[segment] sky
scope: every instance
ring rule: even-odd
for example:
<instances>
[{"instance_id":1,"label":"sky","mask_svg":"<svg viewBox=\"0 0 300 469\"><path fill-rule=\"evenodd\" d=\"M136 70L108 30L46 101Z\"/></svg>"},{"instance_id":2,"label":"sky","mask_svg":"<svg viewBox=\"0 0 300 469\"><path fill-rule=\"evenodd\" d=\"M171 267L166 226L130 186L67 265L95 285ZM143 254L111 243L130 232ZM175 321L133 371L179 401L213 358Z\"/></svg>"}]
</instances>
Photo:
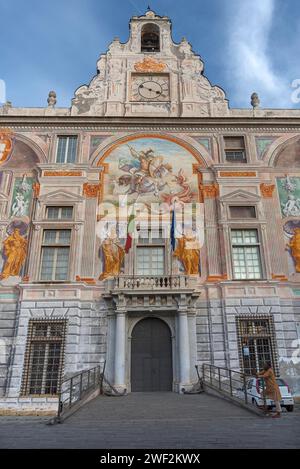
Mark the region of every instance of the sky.
<instances>
[{"instance_id":1,"label":"sky","mask_svg":"<svg viewBox=\"0 0 300 469\"><path fill-rule=\"evenodd\" d=\"M57 94L57 106L69 107L75 90L81 85L89 82L96 72L96 62L100 54L106 51L109 44L116 35L125 43L129 35L128 23L131 16L144 14L148 5L158 14L169 16L172 21L173 40L178 43L184 35L192 45L194 51L200 55L205 65L204 73L213 84L221 86L225 91L231 108L250 108L250 94L257 91L263 108L300 108L300 104L291 99L294 89L291 84L298 79L300 87L300 63L299 59L300 41L300 2L296 0L28 0L0 0L0 95L5 81L6 99L11 101L15 107L42 107L46 105L49 90L55 90Z\"/></svg>"}]
</instances>

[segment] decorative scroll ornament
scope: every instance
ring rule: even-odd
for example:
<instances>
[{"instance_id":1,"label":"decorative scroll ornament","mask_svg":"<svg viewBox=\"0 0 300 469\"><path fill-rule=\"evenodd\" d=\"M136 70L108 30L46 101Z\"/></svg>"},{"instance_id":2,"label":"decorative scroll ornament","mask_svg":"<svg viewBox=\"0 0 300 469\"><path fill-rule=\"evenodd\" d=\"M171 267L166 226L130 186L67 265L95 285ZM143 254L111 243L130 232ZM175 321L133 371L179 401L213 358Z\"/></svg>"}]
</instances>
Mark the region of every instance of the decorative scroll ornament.
<instances>
[{"instance_id":1,"label":"decorative scroll ornament","mask_svg":"<svg viewBox=\"0 0 300 469\"><path fill-rule=\"evenodd\" d=\"M217 183L213 183L213 184L206 185L200 184L200 188L202 195L203 198L215 198L219 196L219 186Z\"/></svg>"},{"instance_id":2,"label":"decorative scroll ornament","mask_svg":"<svg viewBox=\"0 0 300 469\"><path fill-rule=\"evenodd\" d=\"M275 186L276 185L272 184L261 183L260 186L261 193L264 198L272 198L275 187Z\"/></svg>"},{"instance_id":3,"label":"decorative scroll ornament","mask_svg":"<svg viewBox=\"0 0 300 469\"><path fill-rule=\"evenodd\" d=\"M151 57L145 57L142 62L137 62L134 66L135 71L140 72L150 73L153 72L161 72L165 71L166 67L166 63L160 62L155 59Z\"/></svg>"},{"instance_id":4,"label":"decorative scroll ornament","mask_svg":"<svg viewBox=\"0 0 300 469\"><path fill-rule=\"evenodd\" d=\"M0 165L4 163L8 158L11 153L12 148L11 131L10 129L0 129Z\"/></svg>"},{"instance_id":5,"label":"decorative scroll ornament","mask_svg":"<svg viewBox=\"0 0 300 469\"><path fill-rule=\"evenodd\" d=\"M98 184L83 183L83 195L88 198L94 198L98 196L100 191L100 185Z\"/></svg>"}]
</instances>

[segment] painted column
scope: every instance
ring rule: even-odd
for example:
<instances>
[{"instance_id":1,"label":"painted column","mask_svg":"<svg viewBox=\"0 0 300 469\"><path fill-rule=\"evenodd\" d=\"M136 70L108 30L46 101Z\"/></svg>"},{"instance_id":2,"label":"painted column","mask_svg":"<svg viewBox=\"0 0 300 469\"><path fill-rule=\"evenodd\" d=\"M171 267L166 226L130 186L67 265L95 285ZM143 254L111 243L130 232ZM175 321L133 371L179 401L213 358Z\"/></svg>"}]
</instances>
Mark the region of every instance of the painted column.
<instances>
[{"instance_id":1,"label":"painted column","mask_svg":"<svg viewBox=\"0 0 300 469\"><path fill-rule=\"evenodd\" d=\"M126 387L125 382L125 369L126 347L126 315L124 311L116 311L116 319L115 342L115 368L114 377L115 375L114 383L117 389L121 390Z\"/></svg>"},{"instance_id":2,"label":"painted column","mask_svg":"<svg viewBox=\"0 0 300 469\"><path fill-rule=\"evenodd\" d=\"M212 184L202 185L202 193L204 201L205 222L206 238L206 243L208 266L208 280L212 281L221 279L223 274L222 269L221 260L219 232L217 210L216 199L219 195L219 185L213 182Z\"/></svg>"},{"instance_id":3,"label":"painted column","mask_svg":"<svg viewBox=\"0 0 300 469\"><path fill-rule=\"evenodd\" d=\"M179 310L178 315L178 320L179 332L178 336L179 340L179 373L180 375L179 390L180 392L183 386L186 390L186 386L190 386L190 353L189 336L188 317L187 310Z\"/></svg>"},{"instance_id":4,"label":"painted column","mask_svg":"<svg viewBox=\"0 0 300 469\"><path fill-rule=\"evenodd\" d=\"M266 239L264 239L264 244L267 248L267 252L269 253L271 265L271 272L267 272L269 278L280 280L286 280L286 276L288 273L287 257L285 254L285 244L281 229L277 228L281 226L281 217L280 213L277 209L277 203L274 199L274 194L275 184L260 183L260 188L265 215L267 221L266 228Z\"/></svg>"}]
</instances>

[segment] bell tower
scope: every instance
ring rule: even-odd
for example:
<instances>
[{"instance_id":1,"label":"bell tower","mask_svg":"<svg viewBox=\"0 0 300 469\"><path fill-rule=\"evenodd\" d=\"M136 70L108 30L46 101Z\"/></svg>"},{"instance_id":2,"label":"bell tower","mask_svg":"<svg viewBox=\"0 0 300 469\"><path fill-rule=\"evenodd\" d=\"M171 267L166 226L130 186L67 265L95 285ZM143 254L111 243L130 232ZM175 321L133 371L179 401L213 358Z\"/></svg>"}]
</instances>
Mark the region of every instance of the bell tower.
<instances>
[{"instance_id":1,"label":"bell tower","mask_svg":"<svg viewBox=\"0 0 300 469\"><path fill-rule=\"evenodd\" d=\"M82 86L76 90L72 105L72 115L80 114L110 116L159 117L199 117L223 115L228 113L228 104L222 89L211 85L207 78L203 75L203 63L199 56L194 53L189 42L184 37L179 44L174 43L171 34L171 20L167 17L158 15L149 8L143 16L132 16L129 26L130 34L127 43L122 43L116 37L109 46L107 53L100 56L97 65L98 75L92 79L89 85Z\"/></svg>"}]
</instances>

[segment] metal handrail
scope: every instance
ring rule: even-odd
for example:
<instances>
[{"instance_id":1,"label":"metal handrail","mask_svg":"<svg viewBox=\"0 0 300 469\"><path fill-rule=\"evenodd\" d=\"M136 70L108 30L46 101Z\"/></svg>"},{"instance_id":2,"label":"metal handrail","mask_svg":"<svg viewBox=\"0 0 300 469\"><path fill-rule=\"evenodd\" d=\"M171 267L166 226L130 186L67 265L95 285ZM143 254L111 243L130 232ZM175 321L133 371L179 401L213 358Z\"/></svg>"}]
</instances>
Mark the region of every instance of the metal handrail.
<instances>
[{"instance_id":1,"label":"metal handrail","mask_svg":"<svg viewBox=\"0 0 300 469\"><path fill-rule=\"evenodd\" d=\"M202 377L203 383L219 391L233 399L241 399L246 405L250 404L249 402L247 390L247 380L252 377L244 373L227 368L204 363L202 366ZM265 387L265 381L263 377L258 377L261 381L262 387L261 397L263 400L263 407L266 412L267 409ZM195 368L198 368L197 364Z\"/></svg>"},{"instance_id":2,"label":"metal handrail","mask_svg":"<svg viewBox=\"0 0 300 469\"><path fill-rule=\"evenodd\" d=\"M105 367L105 361L103 366L99 365L90 369L84 370L69 377L63 380L60 388L57 418L59 422L63 415L76 405L82 401L98 388L101 392Z\"/></svg>"}]
</instances>

